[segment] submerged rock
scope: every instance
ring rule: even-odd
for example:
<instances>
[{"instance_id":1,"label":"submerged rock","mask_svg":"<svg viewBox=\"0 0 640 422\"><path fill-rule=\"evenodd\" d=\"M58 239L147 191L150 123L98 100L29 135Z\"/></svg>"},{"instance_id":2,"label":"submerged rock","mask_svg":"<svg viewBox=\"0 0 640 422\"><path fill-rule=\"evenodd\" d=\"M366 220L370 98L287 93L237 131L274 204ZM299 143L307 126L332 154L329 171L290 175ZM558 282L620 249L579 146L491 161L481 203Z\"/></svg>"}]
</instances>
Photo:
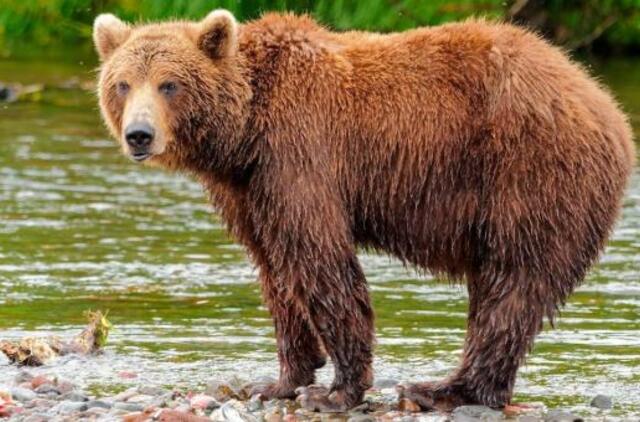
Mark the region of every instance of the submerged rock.
<instances>
[{"instance_id":1,"label":"submerged rock","mask_svg":"<svg viewBox=\"0 0 640 422\"><path fill-rule=\"evenodd\" d=\"M613 405L612 400L609 396L599 394L594 397L590 403L590 406L593 407L601 409L611 409Z\"/></svg>"}]
</instances>

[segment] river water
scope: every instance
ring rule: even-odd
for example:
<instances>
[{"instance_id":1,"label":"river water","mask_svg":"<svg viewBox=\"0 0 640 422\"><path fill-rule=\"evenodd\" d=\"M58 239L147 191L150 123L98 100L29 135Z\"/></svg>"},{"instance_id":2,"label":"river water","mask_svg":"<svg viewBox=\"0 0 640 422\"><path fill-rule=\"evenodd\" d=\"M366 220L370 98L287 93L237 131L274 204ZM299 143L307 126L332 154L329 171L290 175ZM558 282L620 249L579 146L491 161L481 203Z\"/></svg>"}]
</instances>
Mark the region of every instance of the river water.
<instances>
[{"instance_id":1,"label":"river water","mask_svg":"<svg viewBox=\"0 0 640 422\"><path fill-rule=\"evenodd\" d=\"M107 310L114 326L104 355L88 358L68 357L37 371L60 374L94 393L117 391L133 385L146 384L198 389L213 378L249 380L263 375L278 376L272 325L261 302L255 272L241 248L229 239L219 219L212 214L199 185L183 177L136 165L121 156L101 123L94 94L76 88L47 91L33 102L0 103L0 339L14 340L29 335L74 335L84 326L83 310ZM615 408L606 414L624 418L640 414L640 176L635 174L625 200L623 215L601 261L566 306L555 330L545 329L518 377L516 399L587 412L588 401L597 393L613 396ZM376 377L400 380L439 379L455 366L463 343L467 300L465 289L416 274L387 256L360 255L369 281L377 314ZM76 77L81 82L93 80L92 64L73 59L0 61L0 81L61 85ZM594 66L591 71L612 87L640 132L640 62L616 60ZM13 377L17 370L0 356L0 385ZM330 381L330 367L321 370L320 381Z\"/></svg>"}]
</instances>

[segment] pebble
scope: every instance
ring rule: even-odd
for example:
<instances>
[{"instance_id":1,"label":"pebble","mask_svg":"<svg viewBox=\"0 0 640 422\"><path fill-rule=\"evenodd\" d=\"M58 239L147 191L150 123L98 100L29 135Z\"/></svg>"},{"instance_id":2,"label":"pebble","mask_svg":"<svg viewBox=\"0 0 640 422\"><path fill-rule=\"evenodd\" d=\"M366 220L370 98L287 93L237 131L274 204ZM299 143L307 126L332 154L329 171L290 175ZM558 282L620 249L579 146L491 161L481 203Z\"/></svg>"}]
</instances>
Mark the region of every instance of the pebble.
<instances>
[{"instance_id":1,"label":"pebble","mask_svg":"<svg viewBox=\"0 0 640 422\"><path fill-rule=\"evenodd\" d=\"M204 410L212 410L220 407L220 403L217 402L213 397L203 394L195 394L190 400L190 405L192 408Z\"/></svg>"},{"instance_id":2,"label":"pebble","mask_svg":"<svg viewBox=\"0 0 640 422\"><path fill-rule=\"evenodd\" d=\"M135 388L131 388L129 389L124 391L120 393L113 397L111 398L115 402L119 402L126 401L130 398L138 394L138 390Z\"/></svg>"},{"instance_id":3,"label":"pebble","mask_svg":"<svg viewBox=\"0 0 640 422\"><path fill-rule=\"evenodd\" d=\"M50 415L39 413L35 414L33 414L26 417L21 421L23 422L47 422L51 420L51 419Z\"/></svg>"},{"instance_id":4,"label":"pebble","mask_svg":"<svg viewBox=\"0 0 640 422\"><path fill-rule=\"evenodd\" d=\"M524 415L519 417L518 417L517 421L520 422L540 422L542 419L539 417L538 417L531 415Z\"/></svg>"},{"instance_id":5,"label":"pebble","mask_svg":"<svg viewBox=\"0 0 640 422\"><path fill-rule=\"evenodd\" d=\"M236 399L236 400L240 398L234 389L228 384L220 381L214 380L208 384L204 393L212 397L219 402L225 402L229 400Z\"/></svg>"},{"instance_id":6,"label":"pebble","mask_svg":"<svg viewBox=\"0 0 640 422\"><path fill-rule=\"evenodd\" d=\"M38 398L33 400L26 404L25 405L26 408L33 408L44 409L49 408L55 405L56 401L42 398Z\"/></svg>"},{"instance_id":7,"label":"pebble","mask_svg":"<svg viewBox=\"0 0 640 422\"><path fill-rule=\"evenodd\" d=\"M151 386L148 386L144 385L146 386L141 386L137 388L138 393L145 395L154 396L163 396L171 392L163 388Z\"/></svg>"},{"instance_id":8,"label":"pebble","mask_svg":"<svg viewBox=\"0 0 640 422\"><path fill-rule=\"evenodd\" d=\"M259 394L256 394L247 402L246 406L248 411L251 412L256 412L263 409L264 408L263 403L261 399Z\"/></svg>"},{"instance_id":9,"label":"pebble","mask_svg":"<svg viewBox=\"0 0 640 422\"><path fill-rule=\"evenodd\" d=\"M242 403L234 399L232 399L223 404L220 408L215 410L210 416L210 419L220 422L256 422L259 420L252 415L246 412Z\"/></svg>"},{"instance_id":10,"label":"pebble","mask_svg":"<svg viewBox=\"0 0 640 422\"><path fill-rule=\"evenodd\" d=\"M105 409L109 409L113 406L111 403L101 400L92 400L87 402L87 406L89 409L100 408Z\"/></svg>"},{"instance_id":11,"label":"pebble","mask_svg":"<svg viewBox=\"0 0 640 422\"><path fill-rule=\"evenodd\" d=\"M144 406L140 404L136 403L121 402L117 402L113 404L113 408L116 409L125 411L130 412L139 412L144 410Z\"/></svg>"},{"instance_id":12,"label":"pebble","mask_svg":"<svg viewBox=\"0 0 640 422\"><path fill-rule=\"evenodd\" d=\"M55 395L59 395L60 391L53 384L49 383L44 383L35 388L34 391L39 394L45 394L54 393Z\"/></svg>"},{"instance_id":13,"label":"pebble","mask_svg":"<svg viewBox=\"0 0 640 422\"><path fill-rule=\"evenodd\" d=\"M176 421L185 422L210 422L212 419L201 416L192 414L193 413L181 412L170 409L165 409L158 413L154 419L163 422L178 422Z\"/></svg>"},{"instance_id":14,"label":"pebble","mask_svg":"<svg viewBox=\"0 0 640 422\"><path fill-rule=\"evenodd\" d=\"M20 402L25 403L30 401L36 398L38 395L31 390L26 388L17 387L13 387L15 388L10 389L10 393L13 399Z\"/></svg>"},{"instance_id":15,"label":"pebble","mask_svg":"<svg viewBox=\"0 0 640 422\"><path fill-rule=\"evenodd\" d=\"M583 418L566 411L562 410L553 410L548 412L545 416L544 421L547 422L583 422Z\"/></svg>"},{"instance_id":16,"label":"pebble","mask_svg":"<svg viewBox=\"0 0 640 422\"><path fill-rule=\"evenodd\" d=\"M81 412L87 410L88 408L86 403L82 402L62 401L57 404L52 410L53 412L61 414L69 414L77 412Z\"/></svg>"},{"instance_id":17,"label":"pebble","mask_svg":"<svg viewBox=\"0 0 640 422\"><path fill-rule=\"evenodd\" d=\"M55 388L59 394L63 394L71 392L75 389L75 387L71 382L64 380L57 380L55 383Z\"/></svg>"},{"instance_id":18,"label":"pebble","mask_svg":"<svg viewBox=\"0 0 640 422\"><path fill-rule=\"evenodd\" d=\"M31 383L34 377L32 374L26 371L21 371L15 376L14 380L16 384L22 384L27 382Z\"/></svg>"},{"instance_id":19,"label":"pebble","mask_svg":"<svg viewBox=\"0 0 640 422\"><path fill-rule=\"evenodd\" d=\"M454 409L452 413L452 420L455 422L473 422L478 421L489 422L504 420L504 414L501 412L490 408L486 406L476 405L469 405L465 406L461 406Z\"/></svg>"},{"instance_id":20,"label":"pebble","mask_svg":"<svg viewBox=\"0 0 640 422\"><path fill-rule=\"evenodd\" d=\"M375 422L376 418L369 415L363 414L356 414L358 415L353 415L346 421L349 422Z\"/></svg>"},{"instance_id":21,"label":"pebble","mask_svg":"<svg viewBox=\"0 0 640 422\"><path fill-rule=\"evenodd\" d=\"M52 384L53 382L50 378L44 375L39 375L31 379L31 389L35 389L39 387L44 384Z\"/></svg>"},{"instance_id":22,"label":"pebble","mask_svg":"<svg viewBox=\"0 0 640 422\"><path fill-rule=\"evenodd\" d=\"M89 397L87 395L77 392L72 392L74 391L63 394L60 398L63 400L66 400L76 402L84 402L89 401Z\"/></svg>"},{"instance_id":23,"label":"pebble","mask_svg":"<svg viewBox=\"0 0 640 422\"><path fill-rule=\"evenodd\" d=\"M609 396L599 394L595 396L592 400L590 404L591 407L593 407L601 409L611 409L613 405L612 400Z\"/></svg>"},{"instance_id":24,"label":"pebble","mask_svg":"<svg viewBox=\"0 0 640 422\"><path fill-rule=\"evenodd\" d=\"M150 403L154 398L153 396L141 394L139 394L131 397L126 400L129 403Z\"/></svg>"}]
</instances>

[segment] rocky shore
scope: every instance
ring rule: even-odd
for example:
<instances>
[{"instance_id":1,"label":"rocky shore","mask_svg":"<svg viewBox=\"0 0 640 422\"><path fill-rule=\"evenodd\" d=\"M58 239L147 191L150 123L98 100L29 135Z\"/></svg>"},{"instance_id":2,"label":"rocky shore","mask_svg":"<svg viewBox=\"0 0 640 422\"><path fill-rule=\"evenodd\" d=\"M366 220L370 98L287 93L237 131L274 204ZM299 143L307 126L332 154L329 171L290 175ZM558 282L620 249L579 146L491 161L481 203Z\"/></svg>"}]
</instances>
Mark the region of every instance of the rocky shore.
<instances>
[{"instance_id":1,"label":"rocky shore","mask_svg":"<svg viewBox=\"0 0 640 422\"><path fill-rule=\"evenodd\" d=\"M258 395L250 397L249 392L256 384L272 382L272 379L261 379L251 384L243 384L239 380L210 382L203 391L196 392L178 391L148 386L137 386L114 395L97 397L81 390L70 381L45 375L32 376L27 370L21 372L6 385L0 384L0 419L28 422L69 421L123 421L130 422L153 421L172 421L193 422L212 421L250 422L338 421L353 422L386 421L412 422L417 421L452 421L459 422L511 420L525 422L575 422L585 420L613 420L606 417L606 410L612 407L611 399L605 396L596 396L591 403L591 408L600 413L599 417L592 415L582 416L561 410L547 410L544 405L532 403L527 408L496 410L481 406L463 406L456 409L450 414L441 414L434 412L420 412L415 404L404 400L399 403L395 389L396 382L392 380L380 380L367 392L364 404L347 413L339 414L320 414L305 410L298 402L290 400L263 401Z\"/></svg>"}]
</instances>

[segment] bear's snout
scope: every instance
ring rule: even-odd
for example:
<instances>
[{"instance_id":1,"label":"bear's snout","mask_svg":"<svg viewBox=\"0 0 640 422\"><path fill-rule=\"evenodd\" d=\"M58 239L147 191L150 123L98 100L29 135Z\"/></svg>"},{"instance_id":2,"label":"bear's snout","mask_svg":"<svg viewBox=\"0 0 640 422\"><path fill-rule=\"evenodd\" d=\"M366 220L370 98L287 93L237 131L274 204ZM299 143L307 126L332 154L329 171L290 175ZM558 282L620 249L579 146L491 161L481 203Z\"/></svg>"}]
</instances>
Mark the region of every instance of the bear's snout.
<instances>
[{"instance_id":1,"label":"bear's snout","mask_svg":"<svg viewBox=\"0 0 640 422\"><path fill-rule=\"evenodd\" d=\"M131 152L133 158L137 161L141 161L147 158L151 155L149 148L154 138L155 132L152 126L144 122L135 122L129 125L128 125L125 131L125 138Z\"/></svg>"}]
</instances>

